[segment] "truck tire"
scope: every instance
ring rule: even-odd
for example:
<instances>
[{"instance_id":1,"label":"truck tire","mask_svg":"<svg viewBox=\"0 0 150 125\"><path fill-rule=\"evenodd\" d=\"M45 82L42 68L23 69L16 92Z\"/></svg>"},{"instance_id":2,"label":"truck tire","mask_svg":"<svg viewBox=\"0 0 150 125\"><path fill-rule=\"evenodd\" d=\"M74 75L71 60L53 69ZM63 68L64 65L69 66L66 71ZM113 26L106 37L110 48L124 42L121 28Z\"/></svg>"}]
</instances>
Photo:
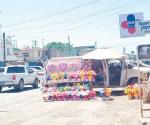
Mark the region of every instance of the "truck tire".
<instances>
[{"instance_id":1,"label":"truck tire","mask_svg":"<svg viewBox=\"0 0 150 125\"><path fill-rule=\"evenodd\" d=\"M0 92L2 92L2 86L0 86Z\"/></svg>"},{"instance_id":2,"label":"truck tire","mask_svg":"<svg viewBox=\"0 0 150 125\"><path fill-rule=\"evenodd\" d=\"M17 88L18 91L22 91L24 88L24 81L21 79L19 82L19 83L16 88Z\"/></svg>"},{"instance_id":3,"label":"truck tire","mask_svg":"<svg viewBox=\"0 0 150 125\"><path fill-rule=\"evenodd\" d=\"M34 81L33 86L33 88L38 88L38 79L37 77Z\"/></svg>"}]
</instances>

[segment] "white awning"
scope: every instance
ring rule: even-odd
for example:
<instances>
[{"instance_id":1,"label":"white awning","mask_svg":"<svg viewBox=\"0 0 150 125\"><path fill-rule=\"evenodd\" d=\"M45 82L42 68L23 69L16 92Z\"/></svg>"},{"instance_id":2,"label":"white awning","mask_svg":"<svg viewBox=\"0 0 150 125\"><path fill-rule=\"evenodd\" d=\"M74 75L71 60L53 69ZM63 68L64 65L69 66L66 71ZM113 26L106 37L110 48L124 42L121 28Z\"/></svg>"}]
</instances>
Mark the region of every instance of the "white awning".
<instances>
[{"instance_id":1,"label":"white awning","mask_svg":"<svg viewBox=\"0 0 150 125\"><path fill-rule=\"evenodd\" d=\"M122 54L110 49L97 49L93 51L86 54L80 57L83 59L97 59L95 60L109 59L122 58L126 56Z\"/></svg>"}]
</instances>

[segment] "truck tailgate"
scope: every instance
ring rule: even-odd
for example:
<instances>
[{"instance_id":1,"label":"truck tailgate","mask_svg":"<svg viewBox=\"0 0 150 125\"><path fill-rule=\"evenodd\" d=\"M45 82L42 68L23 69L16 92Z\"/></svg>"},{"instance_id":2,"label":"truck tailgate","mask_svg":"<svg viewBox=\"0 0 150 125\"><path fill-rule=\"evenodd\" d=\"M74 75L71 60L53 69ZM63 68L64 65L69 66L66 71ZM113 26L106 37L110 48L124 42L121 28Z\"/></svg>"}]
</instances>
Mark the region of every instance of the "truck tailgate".
<instances>
[{"instance_id":1,"label":"truck tailgate","mask_svg":"<svg viewBox=\"0 0 150 125\"><path fill-rule=\"evenodd\" d=\"M0 82L9 81L13 81L13 75L11 74L0 74Z\"/></svg>"}]
</instances>

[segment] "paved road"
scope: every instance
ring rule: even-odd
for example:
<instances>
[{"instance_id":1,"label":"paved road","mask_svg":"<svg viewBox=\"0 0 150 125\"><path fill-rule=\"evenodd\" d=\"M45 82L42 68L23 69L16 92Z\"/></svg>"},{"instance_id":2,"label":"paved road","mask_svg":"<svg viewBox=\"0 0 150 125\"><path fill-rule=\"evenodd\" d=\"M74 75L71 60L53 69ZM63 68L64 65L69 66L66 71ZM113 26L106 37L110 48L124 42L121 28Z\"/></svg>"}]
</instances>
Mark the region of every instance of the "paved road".
<instances>
[{"instance_id":1,"label":"paved road","mask_svg":"<svg viewBox=\"0 0 150 125\"><path fill-rule=\"evenodd\" d=\"M29 87L22 92L16 92L11 89L10 90L6 90L1 93L0 94L0 125L138 125L139 121L140 114L139 109L139 100L128 100L126 96L120 95L116 96L112 96L113 100L111 101L104 101L103 102L101 98L96 98L95 100L85 101L72 101L50 102L44 102L41 98L41 94L40 89L33 89Z\"/></svg>"}]
</instances>

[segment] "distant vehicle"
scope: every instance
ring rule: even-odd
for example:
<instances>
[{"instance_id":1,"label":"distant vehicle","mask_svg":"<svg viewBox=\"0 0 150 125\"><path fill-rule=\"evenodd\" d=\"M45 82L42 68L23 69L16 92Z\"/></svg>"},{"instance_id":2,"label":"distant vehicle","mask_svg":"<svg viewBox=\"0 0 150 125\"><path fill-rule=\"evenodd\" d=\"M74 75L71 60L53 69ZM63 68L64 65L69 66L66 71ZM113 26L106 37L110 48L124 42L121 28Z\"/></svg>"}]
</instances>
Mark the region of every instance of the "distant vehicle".
<instances>
[{"instance_id":1,"label":"distant vehicle","mask_svg":"<svg viewBox=\"0 0 150 125\"><path fill-rule=\"evenodd\" d=\"M3 73L5 71L5 67L0 67L0 73Z\"/></svg>"},{"instance_id":2,"label":"distant vehicle","mask_svg":"<svg viewBox=\"0 0 150 125\"><path fill-rule=\"evenodd\" d=\"M23 65L27 64L23 61L10 61L4 60L6 61L0 61L0 67L5 67L11 65Z\"/></svg>"},{"instance_id":3,"label":"distant vehicle","mask_svg":"<svg viewBox=\"0 0 150 125\"><path fill-rule=\"evenodd\" d=\"M43 61L29 61L27 62L29 67L36 66L40 66L44 68L45 68Z\"/></svg>"},{"instance_id":4,"label":"distant vehicle","mask_svg":"<svg viewBox=\"0 0 150 125\"><path fill-rule=\"evenodd\" d=\"M0 67L5 67L6 65L6 61L0 61Z\"/></svg>"},{"instance_id":5,"label":"distant vehicle","mask_svg":"<svg viewBox=\"0 0 150 125\"><path fill-rule=\"evenodd\" d=\"M9 66L6 66L4 72L0 73L0 91L2 91L2 88L5 87L13 87L18 90L21 91L23 90L25 84L26 85L31 85L35 88L39 87L38 86L38 75L37 77L36 73L32 72L34 71L30 69L26 66L24 65L13 65Z\"/></svg>"},{"instance_id":6,"label":"distant vehicle","mask_svg":"<svg viewBox=\"0 0 150 125\"><path fill-rule=\"evenodd\" d=\"M46 78L46 71L43 67L39 66L30 66L30 70L31 69L37 74L39 81L40 84L43 80L47 79Z\"/></svg>"}]
</instances>

